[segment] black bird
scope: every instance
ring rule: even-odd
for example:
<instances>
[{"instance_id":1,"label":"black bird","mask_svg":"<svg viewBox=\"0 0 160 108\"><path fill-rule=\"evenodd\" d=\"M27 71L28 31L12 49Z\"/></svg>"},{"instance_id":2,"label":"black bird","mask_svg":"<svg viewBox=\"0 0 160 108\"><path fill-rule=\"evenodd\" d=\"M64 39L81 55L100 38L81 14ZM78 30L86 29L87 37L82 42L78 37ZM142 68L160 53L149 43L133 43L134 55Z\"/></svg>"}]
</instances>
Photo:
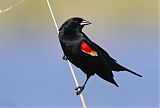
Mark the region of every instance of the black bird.
<instances>
[{"instance_id":1,"label":"black bird","mask_svg":"<svg viewBox=\"0 0 160 108\"><path fill-rule=\"evenodd\" d=\"M103 49L95 43L90 40L82 31L82 28L86 25L92 24L90 22L78 17L74 17L69 19L63 23L59 30L59 37L60 43L64 53L63 59L68 60L77 67L79 68L86 74L87 78L83 86L80 86L75 89L76 90L77 90L76 94L79 95L83 90L88 80L92 75L96 74L103 79L113 84L118 87L118 85L113 78L114 77L112 71L127 71L131 73L140 77L142 77L142 76L124 67L117 63L117 61L110 57L110 55Z\"/></svg>"}]
</instances>

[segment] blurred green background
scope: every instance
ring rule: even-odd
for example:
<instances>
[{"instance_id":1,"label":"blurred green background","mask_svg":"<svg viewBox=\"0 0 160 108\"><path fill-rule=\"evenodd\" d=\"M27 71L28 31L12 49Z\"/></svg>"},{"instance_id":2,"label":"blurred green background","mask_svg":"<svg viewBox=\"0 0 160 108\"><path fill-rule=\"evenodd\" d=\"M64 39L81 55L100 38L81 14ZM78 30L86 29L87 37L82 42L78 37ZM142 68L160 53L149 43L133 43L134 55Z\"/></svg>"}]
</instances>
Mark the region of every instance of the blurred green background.
<instances>
[{"instance_id":1,"label":"blurred green background","mask_svg":"<svg viewBox=\"0 0 160 108\"><path fill-rule=\"evenodd\" d=\"M71 17L79 16L93 23L91 25L84 28L84 33L88 35L92 40L101 46L114 58L123 65L141 74L144 78L138 78L126 72L119 73L115 73L115 78L120 87L117 88L95 76L91 78L84 92L85 98L88 106L91 107L141 107L139 108L146 107L157 107L159 102L158 83L159 83L158 76L159 68L158 59L159 58L158 51L158 4L158 0L50 0L58 26L60 26L67 19ZM5 106L16 107L61 107L81 107L81 103L74 90L75 86L69 69L67 63L62 60L62 51L58 41L58 36L47 5L46 0L28 0L5 13L0 14L0 91L0 106L5 107ZM17 0L0 0L0 11L19 1ZM79 83L82 84L85 79L85 75L78 69L74 66Z\"/></svg>"}]
</instances>

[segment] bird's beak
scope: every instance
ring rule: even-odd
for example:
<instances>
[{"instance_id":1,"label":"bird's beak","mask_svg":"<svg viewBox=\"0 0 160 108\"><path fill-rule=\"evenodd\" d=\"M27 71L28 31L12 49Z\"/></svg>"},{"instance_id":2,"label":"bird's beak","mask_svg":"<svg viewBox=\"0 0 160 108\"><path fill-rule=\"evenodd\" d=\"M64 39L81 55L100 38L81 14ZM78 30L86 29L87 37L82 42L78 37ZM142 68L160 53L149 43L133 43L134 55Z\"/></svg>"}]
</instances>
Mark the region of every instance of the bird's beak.
<instances>
[{"instance_id":1,"label":"bird's beak","mask_svg":"<svg viewBox=\"0 0 160 108\"><path fill-rule=\"evenodd\" d=\"M79 24L83 25L87 25L92 24L91 22L84 20Z\"/></svg>"}]
</instances>

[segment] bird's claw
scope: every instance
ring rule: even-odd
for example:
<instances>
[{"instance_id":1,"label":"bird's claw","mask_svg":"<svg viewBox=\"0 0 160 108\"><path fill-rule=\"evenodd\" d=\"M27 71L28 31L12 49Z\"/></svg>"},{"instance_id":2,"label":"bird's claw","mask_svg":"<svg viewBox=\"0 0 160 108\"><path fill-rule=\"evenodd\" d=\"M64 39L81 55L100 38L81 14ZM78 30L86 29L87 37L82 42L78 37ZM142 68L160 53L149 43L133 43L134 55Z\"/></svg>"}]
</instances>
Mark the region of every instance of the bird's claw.
<instances>
[{"instance_id":1,"label":"bird's claw","mask_svg":"<svg viewBox=\"0 0 160 108\"><path fill-rule=\"evenodd\" d=\"M80 90L76 92L76 95L80 95L82 92L82 90Z\"/></svg>"},{"instance_id":2,"label":"bird's claw","mask_svg":"<svg viewBox=\"0 0 160 108\"><path fill-rule=\"evenodd\" d=\"M77 90L81 89L81 86L79 86L74 89Z\"/></svg>"},{"instance_id":3,"label":"bird's claw","mask_svg":"<svg viewBox=\"0 0 160 108\"><path fill-rule=\"evenodd\" d=\"M63 60L67 60L67 57L65 55L61 58L63 58Z\"/></svg>"},{"instance_id":4,"label":"bird's claw","mask_svg":"<svg viewBox=\"0 0 160 108\"><path fill-rule=\"evenodd\" d=\"M81 94L84 88L84 86L81 87L81 86L78 87L74 89L77 90L76 94L79 95Z\"/></svg>"}]
</instances>

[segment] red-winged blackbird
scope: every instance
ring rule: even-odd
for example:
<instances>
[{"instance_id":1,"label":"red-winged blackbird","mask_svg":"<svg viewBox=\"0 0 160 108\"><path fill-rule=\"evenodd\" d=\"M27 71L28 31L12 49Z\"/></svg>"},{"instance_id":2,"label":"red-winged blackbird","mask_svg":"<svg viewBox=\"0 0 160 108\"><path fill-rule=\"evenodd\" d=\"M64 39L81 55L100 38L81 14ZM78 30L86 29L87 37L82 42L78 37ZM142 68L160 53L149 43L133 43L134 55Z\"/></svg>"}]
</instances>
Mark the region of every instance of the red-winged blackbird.
<instances>
[{"instance_id":1,"label":"red-winged blackbird","mask_svg":"<svg viewBox=\"0 0 160 108\"><path fill-rule=\"evenodd\" d=\"M64 54L63 59L67 60L67 59L77 67L79 68L86 74L87 78L83 86L80 86L75 89L76 91L77 89L77 95L79 95L83 90L89 78L96 73L98 76L107 81L113 84L118 87L118 85L113 78L114 77L112 71L127 71L131 73L140 77L142 77L142 76L124 67L117 63L117 61L110 57L110 55L104 50L99 46L93 42L82 32L82 28L86 25L92 24L90 22L78 17L74 17L69 19L63 23L59 30L59 37L60 43L64 52Z\"/></svg>"}]
</instances>

